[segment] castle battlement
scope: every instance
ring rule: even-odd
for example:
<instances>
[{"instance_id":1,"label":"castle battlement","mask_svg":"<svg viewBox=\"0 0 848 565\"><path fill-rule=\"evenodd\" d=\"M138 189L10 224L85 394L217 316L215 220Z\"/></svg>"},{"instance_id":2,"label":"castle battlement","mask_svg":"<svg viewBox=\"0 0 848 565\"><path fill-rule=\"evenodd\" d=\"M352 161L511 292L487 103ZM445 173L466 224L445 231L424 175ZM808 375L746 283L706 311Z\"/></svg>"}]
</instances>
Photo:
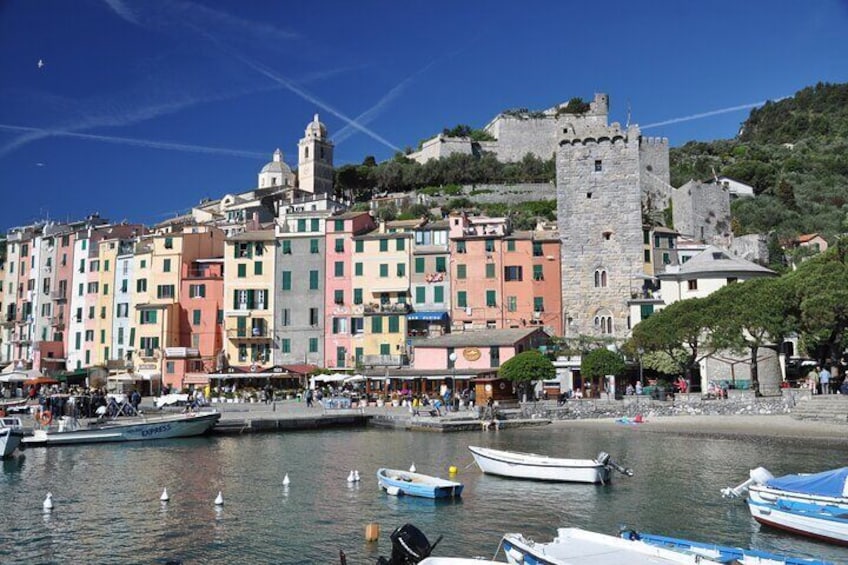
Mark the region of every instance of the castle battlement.
<instances>
[{"instance_id":1,"label":"castle battlement","mask_svg":"<svg viewBox=\"0 0 848 565\"><path fill-rule=\"evenodd\" d=\"M642 137L642 143L649 145L661 145L668 146L669 142L668 137Z\"/></svg>"}]
</instances>

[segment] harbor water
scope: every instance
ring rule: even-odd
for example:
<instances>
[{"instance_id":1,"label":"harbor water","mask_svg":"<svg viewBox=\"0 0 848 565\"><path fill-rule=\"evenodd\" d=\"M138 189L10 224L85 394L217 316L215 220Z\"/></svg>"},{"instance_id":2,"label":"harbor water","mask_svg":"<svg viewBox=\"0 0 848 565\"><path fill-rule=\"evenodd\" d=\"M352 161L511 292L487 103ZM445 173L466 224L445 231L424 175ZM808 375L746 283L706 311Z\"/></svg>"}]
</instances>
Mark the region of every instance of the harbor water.
<instances>
[{"instance_id":1,"label":"harbor water","mask_svg":"<svg viewBox=\"0 0 848 565\"><path fill-rule=\"evenodd\" d=\"M445 434L396 431L368 428L223 437L208 437L129 444L31 448L1 463L0 563L58 563L339 563L339 549L344 551L350 564L371 564L390 551L389 534L394 527L409 522L421 529L431 541L444 536L435 553L440 555L493 557L503 532L520 532L539 541L551 540L558 527L573 525L615 535L622 526L648 532L827 559L848 564L848 549L807 540L758 526L751 518L742 500L722 500L719 489L743 482L752 466L763 465L775 474L824 470L845 465L848 448L844 442L733 437L702 437L649 433L625 426L611 431L550 426L506 431ZM631 479L618 474L611 485L601 486L516 481L480 474L466 446L475 445L589 459L603 449L636 473ZM465 487L461 502L441 502L388 496L377 488L375 473L379 466L407 469L414 462L418 472L446 477L452 464ZM365 526L373 521L382 527L378 543L365 542ZM54 511L45 515L41 504L48 490L53 493ZM360 470L361 482L350 486L346 479L352 469ZM164 506L158 498L166 486L172 500ZM217 509L212 502L221 490L225 504ZM292 483L281 486L286 473Z\"/></svg>"}]
</instances>

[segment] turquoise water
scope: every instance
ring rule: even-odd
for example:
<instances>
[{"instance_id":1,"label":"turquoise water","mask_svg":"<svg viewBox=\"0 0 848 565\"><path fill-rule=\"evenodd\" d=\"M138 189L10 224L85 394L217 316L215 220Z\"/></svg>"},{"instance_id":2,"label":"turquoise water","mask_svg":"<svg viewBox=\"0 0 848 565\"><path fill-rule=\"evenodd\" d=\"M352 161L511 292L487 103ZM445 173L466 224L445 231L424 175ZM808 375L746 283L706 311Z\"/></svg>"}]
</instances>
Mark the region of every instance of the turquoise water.
<instances>
[{"instance_id":1,"label":"turquoise water","mask_svg":"<svg viewBox=\"0 0 848 565\"><path fill-rule=\"evenodd\" d=\"M540 541L549 540L560 526L577 526L613 534L623 525L654 533L794 553L848 564L848 550L760 528L750 517L743 502L722 500L719 489L742 482L751 466L764 465L776 474L826 469L846 465L847 443L755 438L708 438L647 433L626 426L613 431L581 430L550 427L508 431L443 434L362 429L171 440L138 444L34 448L1 463L0 561L8 563L158 563L176 559L188 563L338 563L338 551L343 548L351 565L372 563L390 550L389 534L395 526L411 521L432 540L444 535L436 554L492 557L504 532L521 532ZM613 485L601 486L523 482L481 475L466 448L469 444L577 457L592 457L602 449L636 472L634 477L615 476ZM419 499L389 497L377 489L375 473L378 467L408 468L413 461L419 472L446 476L449 465L456 465L465 487L462 501L441 503ZM382 532L379 543L364 542L365 524L380 523ZM51 515L42 514L42 500L49 489L56 507ZM351 469L359 469L363 481L352 487L345 481ZM220 489L226 504L218 511L212 503ZM158 498L166 486L172 501L163 507ZM281 485L286 472L292 482L287 489Z\"/></svg>"}]
</instances>

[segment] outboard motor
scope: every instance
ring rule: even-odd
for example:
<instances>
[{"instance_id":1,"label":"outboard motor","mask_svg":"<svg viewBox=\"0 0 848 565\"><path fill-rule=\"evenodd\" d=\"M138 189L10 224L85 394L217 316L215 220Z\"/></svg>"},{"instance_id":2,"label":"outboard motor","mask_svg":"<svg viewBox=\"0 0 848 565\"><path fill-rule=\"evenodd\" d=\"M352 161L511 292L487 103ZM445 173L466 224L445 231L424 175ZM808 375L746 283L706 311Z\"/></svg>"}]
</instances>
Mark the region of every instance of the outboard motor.
<instances>
[{"instance_id":1,"label":"outboard motor","mask_svg":"<svg viewBox=\"0 0 848 565\"><path fill-rule=\"evenodd\" d=\"M377 562L378 565L414 565L428 557L436 546L442 540L441 536L431 545L425 535L417 528L411 524L406 524L395 529L390 536L392 544L392 552L389 560L381 556Z\"/></svg>"},{"instance_id":2,"label":"outboard motor","mask_svg":"<svg viewBox=\"0 0 848 565\"><path fill-rule=\"evenodd\" d=\"M596 459L597 463L611 468L627 476L632 477L634 473L631 469L621 466L611 459L611 457L608 453L601 451L598 455Z\"/></svg>"}]
</instances>

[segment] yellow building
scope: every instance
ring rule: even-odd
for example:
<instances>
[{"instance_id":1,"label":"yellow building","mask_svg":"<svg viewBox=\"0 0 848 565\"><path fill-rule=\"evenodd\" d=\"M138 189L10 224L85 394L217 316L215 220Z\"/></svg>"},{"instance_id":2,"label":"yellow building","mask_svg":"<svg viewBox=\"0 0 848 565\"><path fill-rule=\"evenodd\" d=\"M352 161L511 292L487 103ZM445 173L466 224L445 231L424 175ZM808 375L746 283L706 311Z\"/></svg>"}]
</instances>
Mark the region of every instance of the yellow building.
<instances>
[{"instance_id":1,"label":"yellow building","mask_svg":"<svg viewBox=\"0 0 848 565\"><path fill-rule=\"evenodd\" d=\"M110 346L112 342L112 322L114 317L113 302L116 261L121 240L115 239L109 239L98 242L99 273L98 286L99 290L95 302L95 345L92 358L94 365L107 365L114 356Z\"/></svg>"},{"instance_id":2,"label":"yellow building","mask_svg":"<svg viewBox=\"0 0 848 565\"><path fill-rule=\"evenodd\" d=\"M226 239L224 256L225 260L224 267L225 349L229 365L248 370L258 371L271 364L274 339L274 287L275 265L275 235L273 230L240 233Z\"/></svg>"},{"instance_id":3,"label":"yellow building","mask_svg":"<svg viewBox=\"0 0 848 565\"><path fill-rule=\"evenodd\" d=\"M362 362L366 366L398 366L406 364L407 314L410 310L409 303L410 271L413 235L402 231L402 226L383 223L377 230L361 236L354 237L353 270L353 290L354 316L363 316Z\"/></svg>"}]
</instances>

